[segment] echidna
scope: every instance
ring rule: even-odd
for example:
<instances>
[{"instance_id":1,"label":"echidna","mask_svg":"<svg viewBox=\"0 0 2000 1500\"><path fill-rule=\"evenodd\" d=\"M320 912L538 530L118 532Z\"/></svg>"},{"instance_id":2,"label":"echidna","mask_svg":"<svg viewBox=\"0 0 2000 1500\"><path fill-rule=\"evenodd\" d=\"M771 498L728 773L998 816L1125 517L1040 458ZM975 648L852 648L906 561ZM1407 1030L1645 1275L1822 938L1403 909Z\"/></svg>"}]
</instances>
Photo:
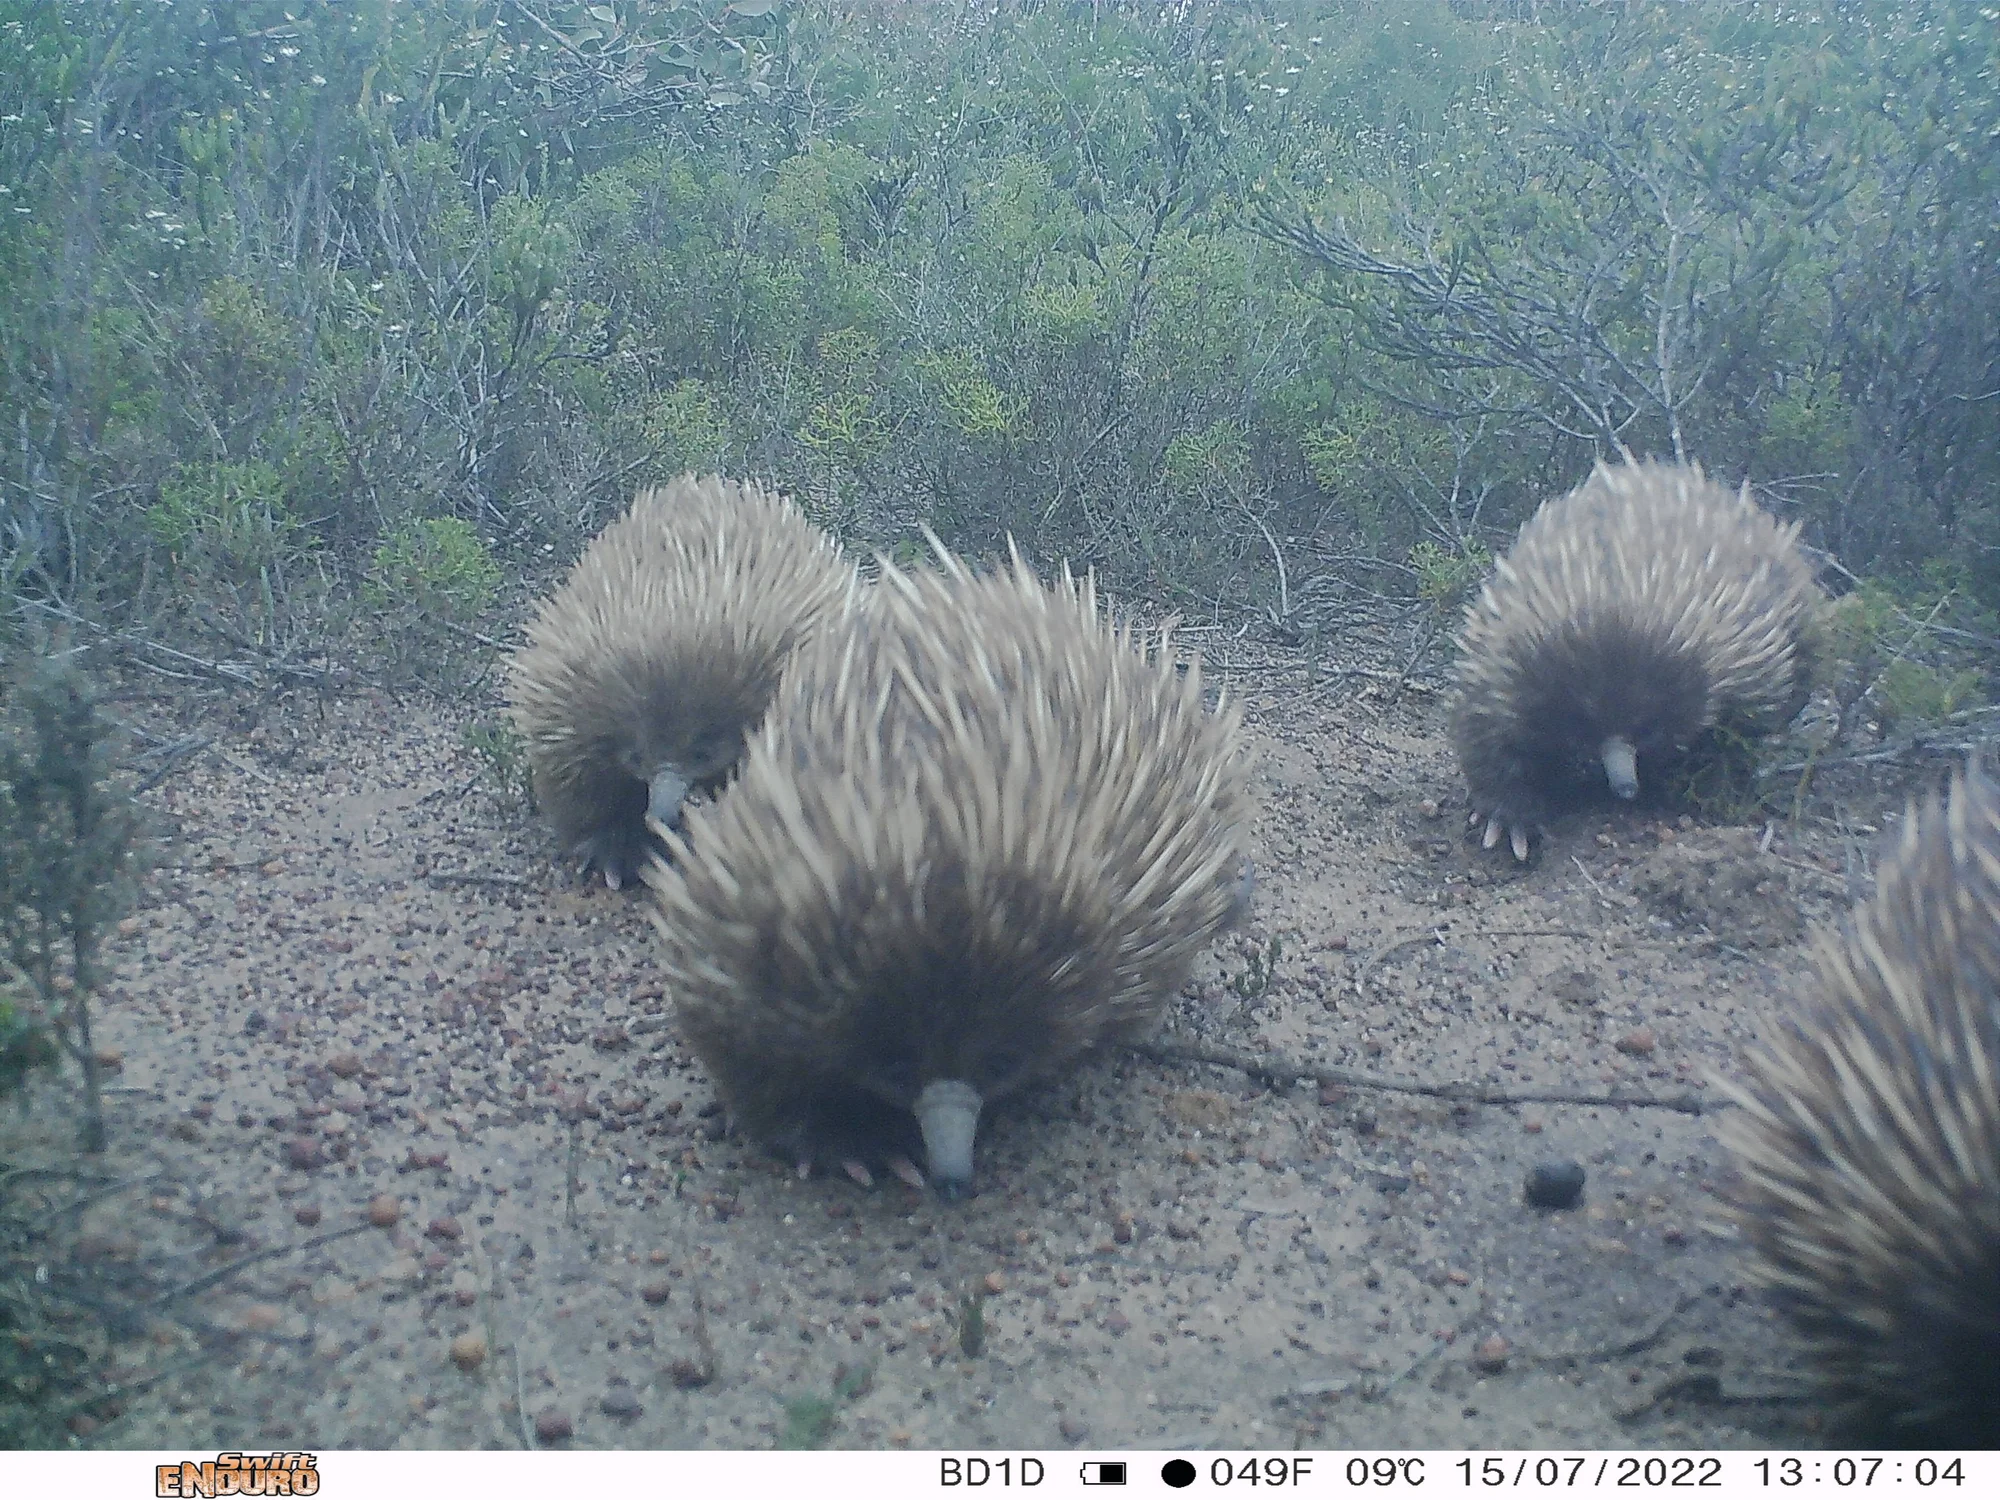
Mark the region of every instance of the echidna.
<instances>
[{"instance_id":1,"label":"echidna","mask_svg":"<svg viewBox=\"0 0 2000 1500\"><path fill-rule=\"evenodd\" d=\"M1583 485L1537 510L1467 612L1461 636L1453 730L1458 756L1471 791L1472 825L1485 821L1484 848L1507 836L1516 859L1526 860L1530 833L1599 776L1623 799L1636 796L1642 771L1649 774L1717 724L1750 733L1777 727L1799 712L1809 692L1808 638L1821 595L1797 542L1798 526L1779 524L1749 497L1711 481L1695 466L1643 462L1597 468Z\"/></svg>"},{"instance_id":2,"label":"echidna","mask_svg":"<svg viewBox=\"0 0 2000 1500\"><path fill-rule=\"evenodd\" d=\"M1786 1020L1751 1066L1748 1089L1732 1089L1742 1107L1722 1128L1743 1172L1740 1207L1749 1240L1760 1254L1759 1273L1795 1318L1849 1415L1905 1438L1981 1448L2000 1444L2000 793L1976 765L1955 778L1945 806L1934 796L1906 818L1898 844L1881 865L1874 897L1857 908L1845 930L1821 933L1817 945L1818 994Z\"/></svg>"},{"instance_id":3,"label":"echidna","mask_svg":"<svg viewBox=\"0 0 2000 1500\"><path fill-rule=\"evenodd\" d=\"M642 867L649 850L647 817L673 827L689 790L718 784L738 761L748 732L766 709L789 655L855 576L829 539L784 498L757 485L689 475L639 494L629 512L598 535L528 628L530 644L511 660L512 717L527 741L535 793L566 847L600 869L613 890Z\"/></svg>"},{"instance_id":4,"label":"echidna","mask_svg":"<svg viewBox=\"0 0 2000 1500\"><path fill-rule=\"evenodd\" d=\"M1201 949L1232 920L1247 889L1239 846L1247 799L1236 710L1204 708L1198 667L1178 672L1164 636L1151 652L1101 614L1091 578L1045 586L1015 552L1010 567L977 577L932 538L939 565L904 570L883 559L878 583L856 592L794 661L730 791L691 815L668 863L651 864L668 975L686 1037L715 1078L738 1126L808 1172L815 1162L837 1163L865 1183L871 1162L921 1184L909 1156L921 1148L940 1192L954 1197L970 1183L976 1123L983 1106L1156 1019Z\"/></svg>"}]
</instances>

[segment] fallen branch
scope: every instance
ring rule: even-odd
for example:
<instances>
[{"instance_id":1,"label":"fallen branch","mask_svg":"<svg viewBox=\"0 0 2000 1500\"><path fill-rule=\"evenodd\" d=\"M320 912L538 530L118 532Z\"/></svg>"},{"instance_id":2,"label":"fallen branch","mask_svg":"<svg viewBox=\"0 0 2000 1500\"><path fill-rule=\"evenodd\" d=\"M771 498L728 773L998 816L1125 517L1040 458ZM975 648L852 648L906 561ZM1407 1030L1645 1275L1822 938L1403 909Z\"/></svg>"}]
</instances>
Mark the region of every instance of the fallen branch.
<instances>
[{"instance_id":1,"label":"fallen branch","mask_svg":"<svg viewBox=\"0 0 2000 1500\"><path fill-rule=\"evenodd\" d=\"M1536 1104L1566 1104L1590 1107L1657 1108L1698 1116L1727 1102L1709 1101L1692 1092L1672 1096L1626 1093L1590 1093L1558 1089L1511 1089L1468 1083L1424 1083L1305 1063L1277 1054L1254 1054L1233 1049L1178 1043L1127 1044L1131 1053L1160 1062L1190 1062L1230 1068L1277 1087L1288 1087L1303 1077L1327 1086L1419 1095L1458 1102L1495 1105Z\"/></svg>"}]
</instances>

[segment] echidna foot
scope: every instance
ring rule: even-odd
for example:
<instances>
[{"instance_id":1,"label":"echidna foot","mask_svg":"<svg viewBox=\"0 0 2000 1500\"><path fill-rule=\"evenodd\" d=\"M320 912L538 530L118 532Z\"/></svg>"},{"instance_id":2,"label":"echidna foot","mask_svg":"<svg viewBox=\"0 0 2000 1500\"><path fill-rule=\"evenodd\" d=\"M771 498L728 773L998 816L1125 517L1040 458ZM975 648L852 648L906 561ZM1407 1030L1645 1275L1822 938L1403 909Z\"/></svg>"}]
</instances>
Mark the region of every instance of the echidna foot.
<instances>
[{"instance_id":1,"label":"echidna foot","mask_svg":"<svg viewBox=\"0 0 2000 1500\"><path fill-rule=\"evenodd\" d=\"M1503 836L1507 838L1513 855L1517 862L1526 862L1529 856L1529 831L1524 822L1507 818L1505 814L1498 811L1489 814L1473 811L1468 827L1478 827L1483 818L1485 823L1481 844L1482 850L1490 850L1497 846Z\"/></svg>"},{"instance_id":2,"label":"echidna foot","mask_svg":"<svg viewBox=\"0 0 2000 1500\"><path fill-rule=\"evenodd\" d=\"M585 871L595 870L600 873L608 889L619 892L627 882L636 882L649 857L651 841L643 831L636 834L620 829L604 828L587 836L575 845L572 853L582 861Z\"/></svg>"}]
</instances>

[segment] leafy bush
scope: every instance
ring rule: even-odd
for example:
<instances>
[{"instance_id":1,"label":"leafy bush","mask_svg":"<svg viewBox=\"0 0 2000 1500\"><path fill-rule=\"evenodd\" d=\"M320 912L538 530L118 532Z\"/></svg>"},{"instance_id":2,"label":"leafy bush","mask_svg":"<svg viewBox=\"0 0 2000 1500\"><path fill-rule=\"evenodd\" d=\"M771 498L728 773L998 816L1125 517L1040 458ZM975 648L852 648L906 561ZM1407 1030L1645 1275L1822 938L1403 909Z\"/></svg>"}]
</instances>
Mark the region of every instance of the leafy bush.
<instances>
[{"instance_id":1,"label":"leafy bush","mask_svg":"<svg viewBox=\"0 0 2000 1500\"><path fill-rule=\"evenodd\" d=\"M470 524L458 518L448 517L406 521L377 547L364 596L378 608L409 609L425 615L461 623L476 618L492 607L503 575L490 549Z\"/></svg>"}]
</instances>

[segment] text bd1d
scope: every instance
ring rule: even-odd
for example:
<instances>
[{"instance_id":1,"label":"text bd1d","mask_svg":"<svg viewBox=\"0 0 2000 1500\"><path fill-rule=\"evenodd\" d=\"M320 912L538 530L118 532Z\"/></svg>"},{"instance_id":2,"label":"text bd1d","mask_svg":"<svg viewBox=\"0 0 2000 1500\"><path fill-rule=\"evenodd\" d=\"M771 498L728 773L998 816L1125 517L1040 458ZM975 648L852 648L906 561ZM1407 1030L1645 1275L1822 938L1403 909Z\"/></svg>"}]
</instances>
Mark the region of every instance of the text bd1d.
<instances>
[{"instance_id":1,"label":"text bd1d","mask_svg":"<svg viewBox=\"0 0 2000 1500\"><path fill-rule=\"evenodd\" d=\"M973 1457L941 1457L940 1486L982 1487L991 1485L1003 1487L1035 1487L1043 1483L1046 1466L1036 1458L1023 1456L990 1460Z\"/></svg>"}]
</instances>

